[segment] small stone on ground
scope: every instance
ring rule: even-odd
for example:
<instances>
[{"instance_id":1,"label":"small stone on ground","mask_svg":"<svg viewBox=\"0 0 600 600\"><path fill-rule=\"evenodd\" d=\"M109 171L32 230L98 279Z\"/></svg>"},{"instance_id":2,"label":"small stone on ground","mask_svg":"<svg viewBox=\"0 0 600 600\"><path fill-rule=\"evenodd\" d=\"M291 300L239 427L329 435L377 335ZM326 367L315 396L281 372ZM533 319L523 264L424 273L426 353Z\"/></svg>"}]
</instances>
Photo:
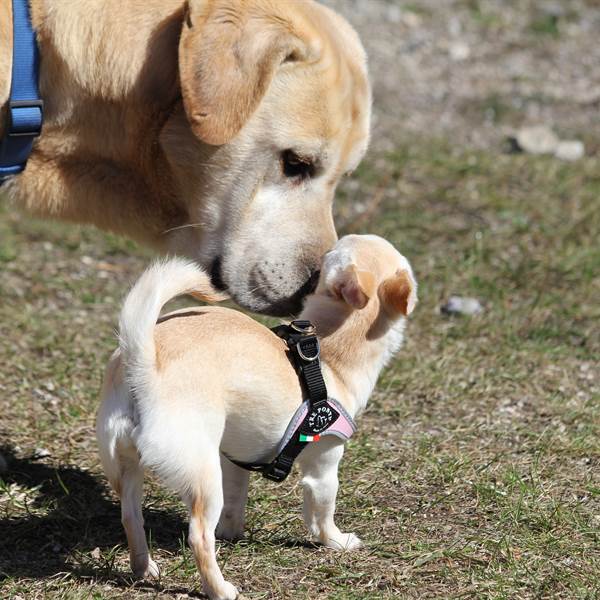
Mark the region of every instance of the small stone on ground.
<instances>
[{"instance_id":1,"label":"small stone on ground","mask_svg":"<svg viewBox=\"0 0 600 600\"><path fill-rule=\"evenodd\" d=\"M34 457L39 459L41 458L45 458L51 456L51 452L47 449L42 447L36 447L34 451Z\"/></svg>"},{"instance_id":2,"label":"small stone on ground","mask_svg":"<svg viewBox=\"0 0 600 600\"><path fill-rule=\"evenodd\" d=\"M448 300L440 309L441 313L449 315L457 314L464 315L471 315L483 312L483 307L478 299L469 297L451 296Z\"/></svg>"},{"instance_id":3,"label":"small stone on ground","mask_svg":"<svg viewBox=\"0 0 600 600\"><path fill-rule=\"evenodd\" d=\"M554 155L561 160L574 161L581 159L585 153L585 148L583 142L576 140L566 140L560 142L555 150Z\"/></svg>"},{"instance_id":4,"label":"small stone on ground","mask_svg":"<svg viewBox=\"0 0 600 600\"><path fill-rule=\"evenodd\" d=\"M518 148L524 152L532 154L553 154L556 150L560 142L559 138L556 135L551 129L542 125L537 126L526 127L518 131L515 138L517 143Z\"/></svg>"}]
</instances>

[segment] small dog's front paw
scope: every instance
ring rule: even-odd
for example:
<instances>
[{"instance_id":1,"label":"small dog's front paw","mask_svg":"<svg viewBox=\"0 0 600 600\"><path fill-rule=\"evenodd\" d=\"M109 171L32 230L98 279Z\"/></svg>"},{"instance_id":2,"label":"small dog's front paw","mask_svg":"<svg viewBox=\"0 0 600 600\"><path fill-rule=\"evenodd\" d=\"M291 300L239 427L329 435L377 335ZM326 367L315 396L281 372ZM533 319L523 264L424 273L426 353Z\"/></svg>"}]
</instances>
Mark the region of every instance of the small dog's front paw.
<instances>
[{"instance_id":1,"label":"small dog's front paw","mask_svg":"<svg viewBox=\"0 0 600 600\"><path fill-rule=\"evenodd\" d=\"M236 587L228 581L224 581L223 586L215 593L206 592L211 600L237 600L239 593Z\"/></svg>"},{"instance_id":2,"label":"small dog's front paw","mask_svg":"<svg viewBox=\"0 0 600 600\"><path fill-rule=\"evenodd\" d=\"M151 559L149 559L148 565L144 576L149 578L158 579L160 576L160 570L156 562Z\"/></svg>"},{"instance_id":3,"label":"small dog's front paw","mask_svg":"<svg viewBox=\"0 0 600 600\"><path fill-rule=\"evenodd\" d=\"M358 549L363 545L361 540L353 533L338 533L340 534L327 538L321 542L326 546L335 550L344 551L348 551Z\"/></svg>"}]
</instances>

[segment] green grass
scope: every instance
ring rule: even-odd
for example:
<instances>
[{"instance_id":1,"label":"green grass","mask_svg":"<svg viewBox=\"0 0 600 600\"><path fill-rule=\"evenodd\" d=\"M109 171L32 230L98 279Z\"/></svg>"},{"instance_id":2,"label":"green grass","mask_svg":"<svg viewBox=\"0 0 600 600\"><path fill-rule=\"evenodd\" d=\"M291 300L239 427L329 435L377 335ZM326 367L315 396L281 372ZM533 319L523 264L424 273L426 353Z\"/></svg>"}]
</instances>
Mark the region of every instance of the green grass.
<instances>
[{"instance_id":1,"label":"green grass","mask_svg":"<svg viewBox=\"0 0 600 600\"><path fill-rule=\"evenodd\" d=\"M531 31L535 34L555 37L559 36L559 21L557 17L553 15L544 15L537 18L531 22L530 27Z\"/></svg>"},{"instance_id":2,"label":"green grass","mask_svg":"<svg viewBox=\"0 0 600 600\"><path fill-rule=\"evenodd\" d=\"M384 374L342 462L338 518L342 529L356 532L367 544L357 553L339 554L305 543L297 476L280 487L257 479L252 484L246 540L236 545L221 544L218 556L226 577L240 586L248 599L324 597L337 600L416 598L597 598L600 594L600 412L598 374L600 351L600 210L600 164L596 157L569 164L550 158L457 150L442 140L415 140L392 153L366 161L338 196L338 221L343 231L368 231L386 236L412 260L420 285L421 301L409 325L407 344ZM111 598L200 596L200 585L185 540L185 514L177 499L151 480L145 505L155 555L163 570L162 580L154 584L131 580L118 508L100 473L93 432L94 414L102 370L115 341L113 333L120 302L128 286L147 264L148 254L130 244L90 229L33 221L4 207L0 213L0 411L0 441L11 465L0 486L0 597ZM443 318L437 308L450 294L473 295L483 302L486 312L473 318ZM35 459L35 448L48 449L49 457Z\"/></svg>"}]
</instances>

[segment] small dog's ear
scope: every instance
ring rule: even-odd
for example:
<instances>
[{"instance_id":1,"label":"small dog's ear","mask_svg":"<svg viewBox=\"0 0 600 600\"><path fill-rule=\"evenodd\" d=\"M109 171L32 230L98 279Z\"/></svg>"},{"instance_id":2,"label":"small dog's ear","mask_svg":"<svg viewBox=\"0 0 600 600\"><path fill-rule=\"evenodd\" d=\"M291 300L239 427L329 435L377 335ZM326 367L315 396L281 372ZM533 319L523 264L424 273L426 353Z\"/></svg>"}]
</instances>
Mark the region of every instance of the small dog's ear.
<instances>
[{"instance_id":1,"label":"small dog's ear","mask_svg":"<svg viewBox=\"0 0 600 600\"><path fill-rule=\"evenodd\" d=\"M361 309L365 307L369 300L374 294L376 286L374 277L370 272L357 269L355 265L350 265L344 269L336 279L332 287L332 290L335 296L343 300L354 309Z\"/></svg>"},{"instance_id":2,"label":"small dog's ear","mask_svg":"<svg viewBox=\"0 0 600 600\"><path fill-rule=\"evenodd\" d=\"M411 273L407 270L400 270L393 276L385 280L379 287L378 294L383 306L390 314L395 315L401 314L405 316L409 315L414 309L417 302L417 285Z\"/></svg>"}]
</instances>

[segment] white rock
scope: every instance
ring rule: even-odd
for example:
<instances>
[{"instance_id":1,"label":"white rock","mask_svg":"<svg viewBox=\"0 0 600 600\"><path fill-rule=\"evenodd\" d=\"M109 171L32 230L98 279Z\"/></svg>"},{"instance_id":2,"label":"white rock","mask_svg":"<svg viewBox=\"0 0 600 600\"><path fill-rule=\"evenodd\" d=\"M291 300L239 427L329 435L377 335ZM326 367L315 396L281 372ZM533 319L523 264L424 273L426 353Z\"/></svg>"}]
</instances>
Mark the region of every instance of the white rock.
<instances>
[{"instance_id":1,"label":"white rock","mask_svg":"<svg viewBox=\"0 0 600 600\"><path fill-rule=\"evenodd\" d=\"M34 454L35 458L42 458L49 457L51 454L49 450L45 448L41 447L37 447L36 449L35 447Z\"/></svg>"},{"instance_id":2,"label":"white rock","mask_svg":"<svg viewBox=\"0 0 600 600\"><path fill-rule=\"evenodd\" d=\"M580 159L584 156L585 152L584 144L580 141L576 140L565 140L559 142L559 143L554 151L554 155L561 160L571 161L575 161Z\"/></svg>"},{"instance_id":3,"label":"white rock","mask_svg":"<svg viewBox=\"0 0 600 600\"><path fill-rule=\"evenodd\" d=\"M471 315L483 312L483 307L478 299L470 297L451 296L445 304L440 307L440 311L444 314L452 315L451 314Z\"/></svg>"},{"instance_id":4,"label":"white rock","mask_svg":"<svg viewBox=\"0 0 600 600\"><path fill-rule=\"evenodd\" d=\"M553 154L556 150L560 142L559 139L551 129L543 125L526 127L518 131L516 135L516 140L519 147L522 151L533 154Z\"/></svg>"},{"instance_id":5,"label":"white rock","mask_svg":"<svg viewBox=\"0 0 600 600\"><path fill-rule=\"evenodd\" d=\"M448 49L449 54L451 59L455 61L461 61L465 60L470 57L471 52L470 47L466 43L462 42L455 42L450 45Z\"/></svg>"}]
</instances>

